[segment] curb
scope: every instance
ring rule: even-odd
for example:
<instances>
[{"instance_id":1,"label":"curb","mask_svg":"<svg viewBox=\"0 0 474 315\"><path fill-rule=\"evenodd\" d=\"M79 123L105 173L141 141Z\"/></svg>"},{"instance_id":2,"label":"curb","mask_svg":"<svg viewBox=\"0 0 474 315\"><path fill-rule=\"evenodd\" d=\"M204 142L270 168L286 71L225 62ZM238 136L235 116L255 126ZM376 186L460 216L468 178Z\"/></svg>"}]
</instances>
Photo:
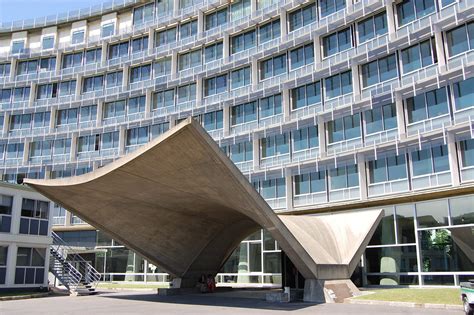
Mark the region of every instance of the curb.
<instances>
[{"instance_id":1,"label":"curb","mask_svg":"<svg viewBox=\"0 0 474 315\"><path fill-rule=\"evenodd\" d=\"M99 292L116 291L130 291L147 292L145 291L156 292L157 288L114 288L100 287L95 290Z\"/></svg>"},{"instance_id":2,"label":"curb","mask_svg":"<svg viewBox=\"0 0 474 315\"><path fill-rule=\"evenodd\" d=\"M463 306L461 305L440 304L430 303L425 303L405 302L401 302L374 300L359 300L351 298L346 298L343 303L354 304L379 305L403 307L419 308L436 309L459 310L463 310Z\"/></svg>"},{"instance_id":3,"label":"curb","mask_svg":"<svg viewBox=\"0 0 474 315\"><path fill-rule=\"evenodd\" d=\"M43 293L36 293L27 295L9 296L4 297L0 297L0 301L20 300L24 299L39 298L49 296L50 294L49 292L45 292Z\"/></svg>"}]
</instances>

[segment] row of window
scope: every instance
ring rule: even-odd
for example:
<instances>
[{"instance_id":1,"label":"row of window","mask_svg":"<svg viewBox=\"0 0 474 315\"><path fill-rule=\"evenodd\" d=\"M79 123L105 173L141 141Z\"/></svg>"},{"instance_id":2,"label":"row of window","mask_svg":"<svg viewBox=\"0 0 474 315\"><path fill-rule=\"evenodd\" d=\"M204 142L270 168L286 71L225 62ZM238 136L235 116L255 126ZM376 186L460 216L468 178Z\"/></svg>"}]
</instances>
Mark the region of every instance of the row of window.
<instances>
[{"instance_id":1,"label":"row of window","mask_svg":"<svg viewBox=\"0 0 474 315\"><path fill-rule=\"evenodd\" d=\"M14 284L37 284L41 285L44 284L45 268L46 248L18 247L17 252L15 274ZM8 246L0 246L0 285L5 284L6 278L6 271L8 252Z\"/></svg>"}]
</instances>

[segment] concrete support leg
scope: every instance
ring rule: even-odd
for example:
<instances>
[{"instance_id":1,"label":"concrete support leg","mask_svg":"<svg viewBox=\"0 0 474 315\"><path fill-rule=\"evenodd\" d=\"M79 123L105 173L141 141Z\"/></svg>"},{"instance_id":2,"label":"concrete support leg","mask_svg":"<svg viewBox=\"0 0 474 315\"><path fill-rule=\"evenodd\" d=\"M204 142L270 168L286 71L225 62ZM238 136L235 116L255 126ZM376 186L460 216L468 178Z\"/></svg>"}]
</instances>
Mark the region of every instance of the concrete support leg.
<instances>
[{"instance_id":1,"label":"concrete support leg","mask_svg":"<svg viewBox=\"0 0 474 315\"><path fill-rule=\"evenodd\" d=\"M332 300L324 288L324 281L315 279L307 279L305 280L304 291L304 295L303 299L305 302L322 303L328 302L332 302Z\"/></svg>"},{"instance_id":2,"label":"concrete support leg","mask_svg":"<svg viewBox=\"0 0 474 315\"><path fill-rule=\"evenodd\" d=\"M353 284L351 280L347 279L341 280L329 280L305 279L304 296L304 302L323 303L343 303L344 299L360 295L360 292L357 287Z\"/></svg>"}]
</instances>

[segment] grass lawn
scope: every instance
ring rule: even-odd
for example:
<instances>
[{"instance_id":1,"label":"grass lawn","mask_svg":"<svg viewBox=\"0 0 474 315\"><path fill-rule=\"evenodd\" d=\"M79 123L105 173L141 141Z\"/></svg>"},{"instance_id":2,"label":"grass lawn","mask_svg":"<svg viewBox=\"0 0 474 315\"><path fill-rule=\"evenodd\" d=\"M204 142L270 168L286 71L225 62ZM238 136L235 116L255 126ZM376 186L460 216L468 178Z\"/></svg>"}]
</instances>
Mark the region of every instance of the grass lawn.
<instances>
[{"instance_id":1,"label":"grass lawn","mask_svg":"<svg viewBox=\"0 0 474 315\"><path fill-rule=\"evenodd\" d=\"M30 295L33 294L43 293L45 292L32 291L30 292L0 292L0 298L3 297L20 296Z\"/></svg>"},{"instance_id":2,"label":"grass lawn","mask_svg":"<svg viewBox=\"0 0 474 315\"><path fill-rule=\"evenodd\" d=\"M389 288L385 289L368 289L366 290L375 293L362 296L355 298L361 300L372 300L389 301L404 302L427 303L441 304L460 305L462 304L460 298L460 289L454 288L420 288L422 289L414 288Z\"/></svg>"},{"instance_id":3,"label":"grass lawn","mask_svg":"<svg viewBox=\"0 0 474 315\"><path fill-rule=\"evenodd\" d=\"M145 284L125 283L113 283L101 282L103 283L99 283L97 287L99 288L116 289L150 289L163 288L167 288L170 286L166 284Z\"/></svg>"}]
</instances>

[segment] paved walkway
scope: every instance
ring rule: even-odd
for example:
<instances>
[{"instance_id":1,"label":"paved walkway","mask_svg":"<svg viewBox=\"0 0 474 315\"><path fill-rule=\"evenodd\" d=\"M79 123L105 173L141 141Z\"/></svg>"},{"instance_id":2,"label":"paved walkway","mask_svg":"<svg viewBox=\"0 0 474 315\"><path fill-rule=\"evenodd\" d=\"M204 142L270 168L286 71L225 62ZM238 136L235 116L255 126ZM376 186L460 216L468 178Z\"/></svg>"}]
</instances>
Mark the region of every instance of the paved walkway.
<instances>
[{"instance_id":1,"label":"paved walkway","mask_svg":"<svg viewBox=\"0 0 474 315\"><path fill-rule=\"evenodd\" d=\"M404 315L413 314L448 315L455 314L460 315L464 312L447 310L424 309L368 305L338 304L325 304L317 305L305 303L291 303L287 304L269 303L261 300L244 298L233 298L222 296L214 296L210 294L200 294L173 296L159 296L152 292L120 291L122 292L104 292L98 295L74 297L66 296L56 296L25 300L0 302L0 314L4 315L9 314L111 314L210 314L241 314L245 315L256 314L285 314L289 313L302 314L355 314L397 314Z\"/></svg>"}]
</instances>

